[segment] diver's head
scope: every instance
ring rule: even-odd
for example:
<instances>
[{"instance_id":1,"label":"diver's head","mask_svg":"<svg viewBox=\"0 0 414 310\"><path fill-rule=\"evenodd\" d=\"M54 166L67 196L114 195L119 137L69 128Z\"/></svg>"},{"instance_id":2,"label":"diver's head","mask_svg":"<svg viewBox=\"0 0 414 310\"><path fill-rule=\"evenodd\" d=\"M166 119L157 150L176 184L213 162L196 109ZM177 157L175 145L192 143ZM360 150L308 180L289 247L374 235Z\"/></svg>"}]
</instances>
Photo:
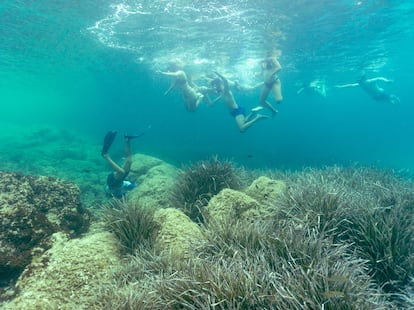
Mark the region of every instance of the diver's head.
<instances>
[{"instance_id":1,"label":"diver's head","mask_svg":"<svg viewBox=\"0 0 414 310\"><path fill-rule=\"evenodd\" d=\"M179 60L173 60L168 63L168 71L173 72L180 71L178 70L183 70L184 66L184 64Z\"/></svg>"},{"instance_id":2,"label":"diver's head","mask_svg":"<svg viewBox=\"0 0 414 310\"><path fill-rule=\"evenodd\" d=\"M266 58L277 58L281 57L282 53L283 52L279 49L274 48L272 49L267 51L266 54Z\"/></svg>"},{"instance_id":3,"label":"diver's head","mask_svg":"<svg viewBox=\"0 0 414 310\"><path fill-rule=\"evenodd\" d=\"M221 91L223 83L221 79L217 77L215 78L210 81L210 85L218 92Z\"/></svg>"}]
</instances>

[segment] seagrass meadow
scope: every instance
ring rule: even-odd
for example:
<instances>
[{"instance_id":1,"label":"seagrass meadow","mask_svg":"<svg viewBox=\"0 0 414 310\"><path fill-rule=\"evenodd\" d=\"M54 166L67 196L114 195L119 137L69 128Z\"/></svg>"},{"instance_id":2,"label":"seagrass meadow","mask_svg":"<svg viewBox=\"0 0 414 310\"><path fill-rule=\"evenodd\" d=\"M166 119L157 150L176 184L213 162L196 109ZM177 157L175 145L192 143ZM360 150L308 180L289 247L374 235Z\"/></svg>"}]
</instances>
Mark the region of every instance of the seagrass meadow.
<instances>
[{"instance_id":1,"label":"seagrass meadow","mask_svg":"<svg viewBox=\"0 0 414 310\"><path fill-rule=\"evenodd\" d=\"M31 253L31 259L21 274L11 274L9 281L4 281L1 293L4 309L28 308L65 309L325 309L397 309L413 307L413 223L414 185L412 181L393 172L371 167L343 167L335 166L291 172L273 170L249 170L217 157L176 167L152 156L134 154L130 179L140 185L121 200L104 200L98 196L96 201L85 195L83 205L92 216L89 230L73 240L66 231L58 231L44 241L49 246Z\"/></svg>"},{"instance_id":2,"label":"seagrass meadow","mask_svg":"<svg viewBox=\"0 0 414 310\"><path fill-rule=\"evenodd\" d=\"M199 204L198 208L204 219L202 224L196 219L201 235L194 234L198 240L192 240L185 254L177 255L173 249L167 254L158 248L156 238L152 247L146 242L135 248L136 252L128 257L126 265L114 271L115 282L103 290L97 307L112 308L124 307L132 309L314 309L396 309L412 307L413 247L413 207L414 197L413 184L398 177L390 171L386 172L370 168L352 168L328 167L320 170L311 169L296 173L276 173L278 182L270 175L255 179L251 185L238 191L227 188L214 195L206 205ZM185 169L194 177L198 177L194 170L204 171L203 180L210 178L210 185L214 186L213 176L225 166L229 172L237 171L226 164L209 171L209 161L203 161ZM117 212L124 213L118 217L126 225L130 226L129 209L136 209L136 205L125 203ZM177 199L176 187L173 187L174 205L181 206L201 199L186 195L180 203ZM201 182L189 179L184 170L175 186L183 187L183 182ZM248 183L246 171L239 170L237 188L243 181ZM206 197L210 191L206 186L206 192L198 197ZM249 198L244 192L249 193L257 199ZM217 159L212 160L216 165L221 166ZM160 230L152 225L152 232ZM263 193L278 193L272 196Z\"/></svg>"},{"instance_id":3,"label":"seagrass meadow","mask_svg":"<svg viewBox=\"0 0 414 310\"><path fill-rule=\"evenodd\" d=\"M414 1L341 0L329 1L301 0L116 0L25 1L1 0L0 5L0 304L1 310L157 309L262 310L414 309L414 111L413 98L414 62L410 46L414 46Z\"/></svg>"}]
</instances>

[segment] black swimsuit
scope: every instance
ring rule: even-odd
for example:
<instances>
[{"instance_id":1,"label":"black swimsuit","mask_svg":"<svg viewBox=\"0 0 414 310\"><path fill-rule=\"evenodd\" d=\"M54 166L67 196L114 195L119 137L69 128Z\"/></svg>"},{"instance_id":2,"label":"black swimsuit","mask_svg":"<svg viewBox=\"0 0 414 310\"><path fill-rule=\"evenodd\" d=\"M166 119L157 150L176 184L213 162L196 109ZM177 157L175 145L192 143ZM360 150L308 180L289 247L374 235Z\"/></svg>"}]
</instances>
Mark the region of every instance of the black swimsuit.
<instances>
[{"instance_id":1,"label":"black swimsuit","mask_svg":"<svg viewBox=\"0 0 414 310\"><path fill-rule=\"evenodd\" d=\"M270 81L265 82L264 85L270 89L273 88L274 84L275 85L279 78L277 75L278 74L273 74L271 79L270 80Z\"/></svg>"}]
</instances>

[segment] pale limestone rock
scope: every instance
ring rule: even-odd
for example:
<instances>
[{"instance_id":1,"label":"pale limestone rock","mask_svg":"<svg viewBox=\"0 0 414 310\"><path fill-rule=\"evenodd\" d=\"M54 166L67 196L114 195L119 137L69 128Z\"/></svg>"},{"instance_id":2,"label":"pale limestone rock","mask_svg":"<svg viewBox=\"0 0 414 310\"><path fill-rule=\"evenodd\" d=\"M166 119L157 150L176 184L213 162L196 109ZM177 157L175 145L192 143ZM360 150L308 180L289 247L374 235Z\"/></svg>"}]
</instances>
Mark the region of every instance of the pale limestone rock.
<instances>
[{"instance_id":1,"label":"pale limestone rock","mask_svg":"<svg viewBox=\"0 0 414 310\"><path fill-rule=\"evenodd\" d=\"M161 255L167 255L172 258L172 261L176 261L178 262L183 259L191 258L195 255L194 250L195 247L203 242L204 238L199 226L194 222L180 210L173 208L168 208L164 209L160 209L155 212L154 217L155 221L161 226L155 242L155 248L161 252Z\"/></svg>"},{"instance_id":2,"label":"pale limestone rock","mask_svg":"<svg viewBox=\"0 0 414 310\"><path fill-rule=\"evenodd\" d=\"M229 219L239 219L246 218L252 216L254 212L259 213L260 206L257 201L246 194L235 190L229 189L223 189L220 193L216 195L210 200L208 205L205 208L206 215L208 219L219 221Z\"/></svg>"},{"instance_id":3,"label":"pale limestone rock","mask_svg":"<svg viewBox=\"0 0 414 310\"><path fill-rule=\"evenodd\" d=\"M82 238L69 240L67 235L61 232L55 233L52 238L53 246L41 256L34 256L32 262L26 269L18 281L17 286L20 290L19 295L11 301L1 306L3 310L19 309L90 309L96 300L96 295L101 285L108 285L112 282L111 270L120 265L120 259L117 242L110 232L92 231Z\"/></svg>"},{"instance_id":4,"label":"pale limestone rock","mask_svg":"<svg viewBox=\"0 0 414 310\"><path fill-rule=\"evenodd\" d=\"M283 181L271 179L264 176L262 176L255 180L254 180L250 186L244 190L246 194L255 199L261 204L274 204L277 199L286 191L286 185Z\"/></svg>"},{"instance_id":5,"label":"pale limestone rock","mask_svg":"<svg viewBox=\"0 0 414 310\"><path fill-rule=\"evenodd\" d=\"M259 218L264 219L267 217L274 208L277 201L286 189L286 185L283 181L275 180L265 177L259 177L246 189L242 192L229 189L225 189L211 199L207 207L205 207L206 215L214 220L235 219L247 220L251 221Z\"/></svg>"},{"instance_id":6,"label":"pale limestone rock","mask_svg":"<svg viewBox=\"0 0 414 310\"><path fill-rule=\"evenodd\" d=\"M169 194L177 176L177 168L156 158L149 156L140 154L136 154L133 158L132 172L139 174L137 188L132 191L128 194L128 199L139 203L144 206L156 208L162 208L169 207Z\"/></svg>"},{"instance_id":7,"label":"pale limestone rock","mask_svg":"<svg viewBox=\"0 0 414 310\"><path fill-rule=\"evenodd\" d=\"M139 175L144 175L152 168L156 166L161 165L164 163L161 159L147 155L143 154L134 154L132 158L132 161L131 172L136 173Z\"/></svg>"},{"instance_id":8,"label":"pale limestone rock","mask_svg":"<svg viewBox=\"0 0 414 310\"><path fill-rule=\"evenodd\" d=\"M88 229L90 222L90 213L81 202L79 186L53 177L26 175L14 172L0 172L0 269L1 277L0 282L2 286L7 285L7 292L0 288L0 300L4 300L13 296L14 284L17 279L31 261L33 256L32 252L36 249L37 254L50 248L49 239L55 233L61 231L71 237L76 237Z\"/></svg>"}]
</instances>

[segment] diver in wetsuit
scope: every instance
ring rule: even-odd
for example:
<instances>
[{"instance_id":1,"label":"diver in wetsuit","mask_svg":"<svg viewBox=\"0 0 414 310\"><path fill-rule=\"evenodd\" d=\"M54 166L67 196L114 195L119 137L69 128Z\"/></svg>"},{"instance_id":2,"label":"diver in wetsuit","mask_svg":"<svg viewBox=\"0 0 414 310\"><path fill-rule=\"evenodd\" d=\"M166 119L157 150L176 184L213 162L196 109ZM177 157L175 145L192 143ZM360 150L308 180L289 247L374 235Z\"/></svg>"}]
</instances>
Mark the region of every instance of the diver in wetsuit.
<instances>
[{"instance_id":1,"label":"diver in wetsuit","mask_svg":"<svg viewBox=\"0 0 414 310\"><path fill-rule=\"evenodd\" d=\"M121 199L129 191L135 188L137 186L132 182L125 180L129 173L131 168L132 162L132 157L130 143L131 139L137 138L142 135L124 135L125 144L125 148L126 160L122 167L115 163L109 155L108 153L109 149L113 142L116 136L117 132L115 131L109 131L104 138L104 142L102 151L102 155L107 161L111 167L113 171L107 176L107 183L105 187L105 191L108 196L114 198Z\"/></svg>"},{"instance_id":2,"label":"diver in wetsuit","mask_svg":"<svg viewBox=\"0 0 414 310\"><path fill-rule=\"evenodd\" d=\"M276 57L275 53L269 53L267 58L261 62L261 66L264 83L260 97L259 103L265 107L271 110L273 117L278 112L270 103L267 99L270 92L272 91L277 104L281 103L283 99L281 88L281 82L278 75L282 68L279 62Z\"/></svg>"}]
</instances>

